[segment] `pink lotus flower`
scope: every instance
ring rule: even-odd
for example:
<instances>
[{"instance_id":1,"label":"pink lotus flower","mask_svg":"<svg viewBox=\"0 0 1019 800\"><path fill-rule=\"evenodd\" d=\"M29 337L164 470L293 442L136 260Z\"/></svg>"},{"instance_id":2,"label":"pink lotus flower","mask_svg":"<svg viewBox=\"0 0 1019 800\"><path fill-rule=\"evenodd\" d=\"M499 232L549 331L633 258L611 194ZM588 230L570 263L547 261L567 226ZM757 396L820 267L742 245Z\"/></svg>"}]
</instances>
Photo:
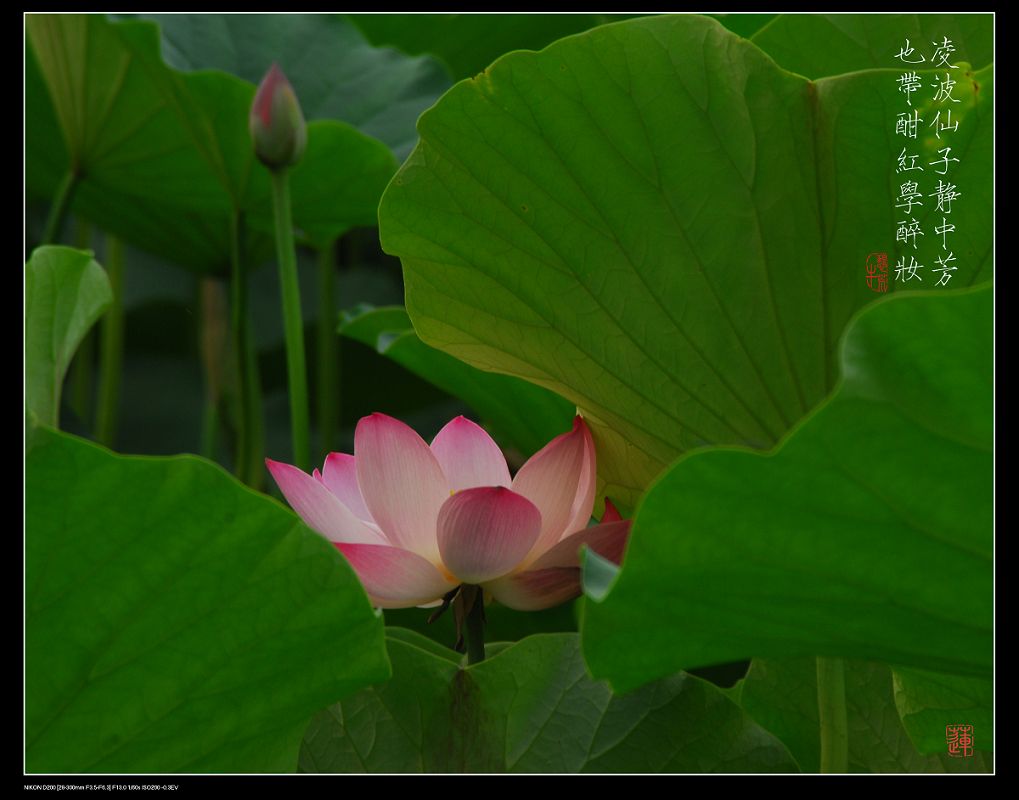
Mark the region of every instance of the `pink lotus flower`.
<instances>
[{"instance_id":1,"label":"pink lotus flower","mask_svg":"<svg viewBox=\"0 0 1019 800\"><path fill-rule=\"evenodd\" d=\"M571 432L560 435L527 461L512 480L500 449L482 428L461 416L449 422L428 446L410 426L378 412L360 420L355 431L355 456L333 452L311 477L294 466L266 459L268 467L290 505L308 525L331 540L355 569L374 605L385 608L433 605L460 584L479 585L505 606L521 610L539 610L570 600L580 594L579 549L583 544L616 563L620 562L630 527L607 502L603 523L588 528L595 495L595 451L590 431L578 415Z\"/></svg>"}]
</instances>

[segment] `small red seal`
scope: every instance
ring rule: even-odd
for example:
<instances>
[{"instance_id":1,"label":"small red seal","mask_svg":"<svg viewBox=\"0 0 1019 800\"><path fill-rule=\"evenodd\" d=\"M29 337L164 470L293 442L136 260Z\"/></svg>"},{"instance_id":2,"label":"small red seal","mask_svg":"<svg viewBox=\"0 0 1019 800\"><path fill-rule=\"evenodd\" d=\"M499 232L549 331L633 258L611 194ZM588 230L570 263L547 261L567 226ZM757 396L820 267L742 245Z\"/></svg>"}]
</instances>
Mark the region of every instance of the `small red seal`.
<instances>
[{"instance_id":1,"label":"small red seal","mask_svg":"<svg viewBox=\"0 0 1019 800\"><path fill-rule=\"evenodd\" d=\"M969 757L973 755L974 746L973 725L955 724L950 724L946 726L946 734L947 752L950 757Z\"/></svg>"},{"instance_id":2,"label":"small red seal","mask_svg":"<svg viewBox=\"0 0 1019 800\"><path fill-rule=\"evenodd\" d=\"M866 262L866 281L868 288L875 292L882 293L887 292L888 288L888 265L887 254L875 252L868 255Z\"/></svg>"}]
</instances>

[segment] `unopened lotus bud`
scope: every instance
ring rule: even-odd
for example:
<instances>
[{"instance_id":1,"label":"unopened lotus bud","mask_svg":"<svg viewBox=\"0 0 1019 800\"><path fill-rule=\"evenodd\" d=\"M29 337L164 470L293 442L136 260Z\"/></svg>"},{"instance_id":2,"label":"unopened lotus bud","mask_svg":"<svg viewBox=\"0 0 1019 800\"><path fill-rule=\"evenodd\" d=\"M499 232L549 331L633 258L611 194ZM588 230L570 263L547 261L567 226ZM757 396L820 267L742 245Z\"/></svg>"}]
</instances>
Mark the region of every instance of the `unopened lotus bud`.
<instances>
[{"instance_id":1,"label":"unopened lotus bud","mask_svg":"<svg viewBox=\"0 0 1019 800\"><path fill-rule=\"evenodd\" d=\"M250 113L249 126L257 158L270 169L275 170L296 164L302 156L307 142L306 124L299 103L291 85L279 67L274 63L258 87Z\"/></svg>"}]
</instances>

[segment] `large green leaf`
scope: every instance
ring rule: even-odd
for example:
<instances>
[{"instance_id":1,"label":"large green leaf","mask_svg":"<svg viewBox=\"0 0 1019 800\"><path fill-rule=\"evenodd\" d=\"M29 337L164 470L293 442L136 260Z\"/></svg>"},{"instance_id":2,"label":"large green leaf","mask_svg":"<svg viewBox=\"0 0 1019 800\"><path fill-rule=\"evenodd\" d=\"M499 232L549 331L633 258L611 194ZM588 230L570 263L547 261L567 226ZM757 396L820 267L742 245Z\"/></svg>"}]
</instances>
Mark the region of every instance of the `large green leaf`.
<instances>
[{"instance_id":1,"label":"large green leaf","mask_svg":"<svg viewBox=\"0 0 1019 800\"><path fill-rule=\"evenodd\" d=\"M808 654L856 657L974 676L990 676L992 663L993 439L992 291L988 289L893 298L862 313L845 337L839 390L772 453L765 456L739 448L721 448L688 455L663 476L641 502L619 576L602 603L589 603L583 627L585 655L595 675L609 678L621 691L672 671L751 656L782 657Z\"/></svg>"},{"instance_id":2,"label":"large green leaf","mask_svg":"<svg viewBox=\"0 0 1019 800\"><path fill-rule=\"evenodd\" d=\"M104 270L93 259L92 253L59 246L45 246L34 251L25 268L25 367L26 406L42 423L56 427L59 421L60 399L64 376L80 341L112 301L112 291Z\"/></svg>"},{"instance_id":3,"label":"large green leaf","mask_svg":"<svg viewBox=\"0 0 1019 800\"><path fill-rule=\"evenodd\" d=\"M416 335L402 306L374 309L357 309L346 314L339 329L341 334L362 342L471 406L490 427L496 438L506 445L514 447L524 456L530 456L557 435L569 430L575 411L574 405L548 390L513 377L483 372L423 343Z\"/></svg>"},{"instance_id":4,"label":"large green leaf","mask_svg":"<svg viewBox=\"0 0 1019 800\"><path fill-rule=\"evenodd\" d=\"M940 731L940 746L935 749L936 755L921 755L912 744L896 712L892 689L892 675L887 665L849 660L845 665L845 691L849 748L849 768L851 772L935 773L950 772L991 772L990 759L980 754L969 757L952 757L947 754L944 725ZM805 772L817 772L819 768L819 725L815 658L782 660L755 659L742 685L740 703L753 719L782 740Z\"/></svg>"},{"instance_id":5,"label":"large green leaf","mask_svg":"<svg viewBox=\"0 0 1019 800\"><path fill-rule=\"evenodd\" d=\"M458 665L459 656L405 630L387 641L394 674L389 683L363 691L317 715L308 729L301 752L300 769L310 772L784 772L796 770L785 748L755 724L713 685L689 675L676 675L624 697L613 696L606 685L588 678L574 634L549 634L530 637L465 670Z\"/></svg>"},{"instance_id":6,"label":"large green leaf","mask_svg":"<svg viewBox=\"0 0 1019 800\"><path fill-rule=\"evenodd\" d=\"M448 75L439 63L430 57L408 57L389 48L372 47L349 20L337 15L279 14L146 14L137 16L159 23L166 63L179 70L218 69L258 84L273 61L278 62L296 91L307 119L338 119L349 123L364 133L386 143L402 161L416 143L415 120L429 106L451 85Z\"/></svg>"},{"instance_id":7,"label":"large green leaf","mask_svg":"<svg viewBox=\"0 0 1019 800\"><path fill-rule=\"evenodd\" d=\"M944 753L946 746L946 727L950 725L973 725L974 748L978 750L994 750L994 728L993 719L994 689L992 680L935 673L898 667L893 672L896 705L906 730L919 751L923 753Z\"/></svg>"},{"instance_id":8,"label":"large green leaf","mask_svg":"<svg viewBox=\"0 0 1019 800\"><path fill-rule=\"evenodd\" d=\"M349 17L375 45L393 45L410 54L433 53L446 64L454 78L459 80L477 74L503 54L520 49L539 50L557 39L609 22L625 18L625 15L587 14L418 14L410 15L388 14L354 14Z\"/></svg>"},{"instance_id":9,"label":"large green leaf","mask_svg":"<svg viewBox=\"0 0 1019 800\"><path fill-rule=\"evenodd\" d=\"M187 263L215 260L226 263L229 198L195 150L185 124L161 92L154 26L111 26L99 15L29 15L26 19L29 43L26 49L26 113L33 133L26 140L26 181L29 189L43 196L53 195L58 183L69 170L82 176L74 198L74 206L104 227L157 252L172 253L176 243L176 261ZM56 134L45 125L55 117L61 131Z\"/></svg>"},{"instance_id":10,"label":"large green leaf","mask_svg":"<svg viewBox=\"0 0 1019 800\"><path fill-rule=\"evenodd\" d=\"M752 35L752 41L785 68L809 78L818 78L868 69L911 69L931 65L937 45L947 37L955 49L948 60L950 64L966 64L975 69L986 67L993 62L993 14L781 14ZM925 58L921 64L909 64L895 57L906 46L906 39L915 52L906 57L914 61Z\"/></svg>"},{"instance_id":11,"label":"large green leaf","mask_svg":"<svg viewBox=\"0 0 1019 800\"><path fill-rule=\"evenodd\" d=\"M718 20L728 30L746 38L749 38L775 18L777 14L750 13L716 13L708 15Z\"/></svg>"},{"instance_id":12,"label":"large green leaf","mask_svg":"<svg viewBox=\"0 0 1019 800\"><path fill-rule=\"evenodd\" d=\"M551 389L576 404L593 426L606 493L632 505L655 476L679 455L701 445L736 444L769 449L834 386L836 343L851 314L878 296L865 283L865 263L870 252L887 251L890 266L903 250L896 242L895 161L901 147L893 127L902 99L891 71L861 72L813 83L784 71L752 44L702 16L643 18L604 26L555 43L539 53L510 53L477 78L456 85L418 121L421 142L388 187L379 210L383 247L404 261L407 310L422 341L483 369L515 375ZM953 289L990 276L992 185L990 73L957 85L956 183L968 194L953 210L957 229ZM930 267L942 244L932 229L934 203L928 201L920 220L929 230L915 256ZM919 146L921 158L934 154L938 140L931 137Z\"/></svg>"},{"instance_id":13,"label":"large green leaf","mask_svg":"<svg viewBox=\"0 0 1019 800\"><path fill-rule=\"evenodd\" d=\"M275 502L241 486L220 469L195 457L157 458L121 457L73 437L40 428L32 430L27 460L25 580L26 769L30 772L277 772L295 769L302 734L314 712L355 690L388 677L381 619L373 612L357 579L334 548Z\"/></svg>"},{"instance_id":14,"label":"large green leaf","mask_svg":"<svg viewBox=\"0 0 1019 800\"><path fill-rule=\"evenodd\" d=\"M26 181L33 193L52 196L61 177L71 170L81 176L72 207L77 213L147 250L194 269L225 271L229 263L231 219L235 214L244 217L244 250L249 263L259 263L272 253L272 208L268 172L254 159L247 122L255 85L221 72L180 73L166 66L160 56L158 27L148 22L111 23L97 15L28 15L29 48L26 57L26 115L41 132L27 138ZM336 237L352 226L374 224L378 197L397 164L386 146L343 122L321 121L310 123L307 153L291 177L294 222L316 245ZM53 148L57 136L45 126L57 119L66 147ZM55 114L40 108L52 102Z\"/></svg>"}]
</instances>

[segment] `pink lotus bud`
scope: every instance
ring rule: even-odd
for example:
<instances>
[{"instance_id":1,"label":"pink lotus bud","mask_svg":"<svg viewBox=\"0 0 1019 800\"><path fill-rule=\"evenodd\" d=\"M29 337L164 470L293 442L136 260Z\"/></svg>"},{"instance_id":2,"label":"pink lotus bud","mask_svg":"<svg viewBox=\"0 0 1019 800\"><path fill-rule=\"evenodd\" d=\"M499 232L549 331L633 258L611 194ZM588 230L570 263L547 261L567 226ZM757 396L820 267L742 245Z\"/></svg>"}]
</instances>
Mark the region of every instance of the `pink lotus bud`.
<instances>
[{"instance_id":1,"label":"pink lotus bud","mask_svg":"<svg viewBox=\"0 0 1019 800\"><path fill-rule=\"evenodd\" d=\"M249 115L249 125L257 158L270 169L275 170L296 164L302 156L307 142L306 124L298 101L292 87L279 67L274 62L259 86Z\"/></svg>"}]
</instances>

